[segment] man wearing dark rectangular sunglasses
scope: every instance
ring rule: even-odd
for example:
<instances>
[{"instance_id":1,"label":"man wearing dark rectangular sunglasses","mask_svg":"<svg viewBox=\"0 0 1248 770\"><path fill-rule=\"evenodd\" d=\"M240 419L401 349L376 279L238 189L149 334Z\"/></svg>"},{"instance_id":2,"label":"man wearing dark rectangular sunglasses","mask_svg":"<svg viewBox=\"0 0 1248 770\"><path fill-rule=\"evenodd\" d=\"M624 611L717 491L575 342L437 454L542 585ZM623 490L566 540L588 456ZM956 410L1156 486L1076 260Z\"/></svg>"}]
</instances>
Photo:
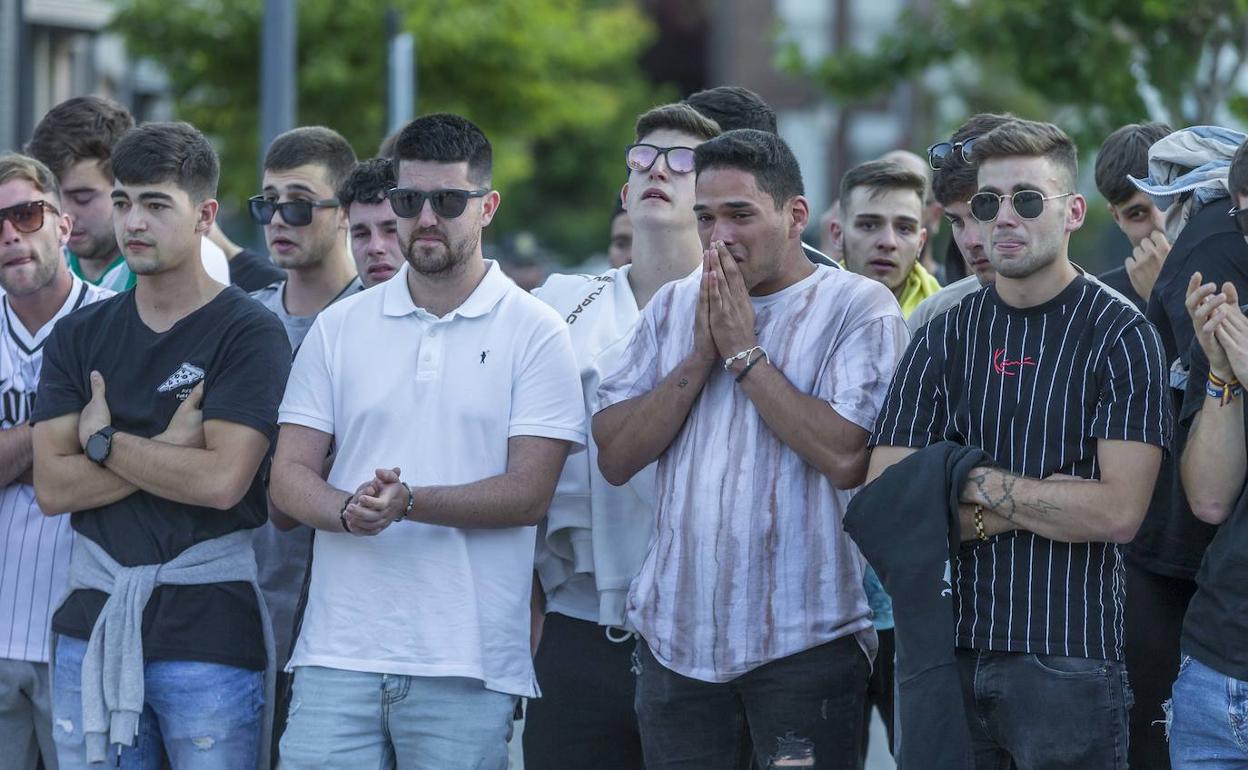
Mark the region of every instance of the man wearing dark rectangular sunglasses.
<instances>
[{"instance_id":1,"label":"man wearing dark rectangular sunglasses","mask_svg":"<svg viewBox=\"0 0 1248 770\"><path fill-rule=\"evenodd\" d=\"M1127 767L1129 691L1122 656L1123 570L1119 544L1131 541L1147 509L1162 452L1170 440L1171 421L1160 338L1134 307L1080 274L1068 259L1069 235L1082 225L1087 203L1076 191L1076 145L1054 125L1011 120L976 140L971 160L978 165L978 190L969 200L970 214L979 222L997 278L994 285L971 296L918 331L899 366L875 432L869 479L921 448L946 439L985 450L997 464L975 468L961 494L961 549L951 565L957 654L977 768L1023 767L1120 770Z\"/></svg>"},{"instance_id":2,"label":"man wearing dark rectangular sunglasses","mask_svg":"<svg viewBox=\"0 0 1248 770\"><path fill-rule=\"evenodd\" d=\"M80 307L112 295L110 290L91 285L71 274L60 252L72 229L70 218L58 210L62 203L54 173L37 160L23 155L0 155L0 288L4 295L0 302L0 511L5 511L4 531L0 541L0 611L0 740L9 768L33 770L40 764L54 770L57 766L53 742L48 654L49 619L65 589L74 536L63 520L46 516L37 503L32 485L33 446L29 422L41 373L44 346L55 324Z\"/></svg>"}]
</instances>

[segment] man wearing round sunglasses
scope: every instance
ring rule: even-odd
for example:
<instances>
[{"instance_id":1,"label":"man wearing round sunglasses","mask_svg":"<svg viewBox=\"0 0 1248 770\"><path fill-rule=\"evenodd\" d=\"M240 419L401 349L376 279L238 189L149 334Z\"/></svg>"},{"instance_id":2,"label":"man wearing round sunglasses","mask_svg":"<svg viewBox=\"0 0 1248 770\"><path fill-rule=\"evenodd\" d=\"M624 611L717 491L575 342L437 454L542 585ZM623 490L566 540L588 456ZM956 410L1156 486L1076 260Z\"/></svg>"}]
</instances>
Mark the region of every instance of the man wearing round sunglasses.
<instances>
[{"instance_id":1,"label":"man wearing round sunglasses","mask_svg":"<svg viewBox=\"0 0 1248 770\"><path fill-rule=\"evenodd\" d=\"M1170 439L1171 422L1160 339L1138 311L1081 275L1068 259L1069 234L1082 225L1087 203L1076 192L1076 145L1056 125L1013 120L976 139L971 159L978 167L979 190L969 200L970 213L981 226L997 281L924 326L910 343L874 433L869 479L921 448L945 439L984 449L997 464L975 468L961 494L961 549L951 565L958 665L978 769L1000 767L1118 769L1127 767L1129 690L1122 658L1123 569L1119 544L1130 541L1147 510L1161 456Z\"/></svg>"},{"instance_id":2,"label":"man wearing round sunglasses","mask_svg":"<svg viewBox=\"0 0 1248 770\"><path fill-rule=\"evenodd\" d=\"M303 622L292 654L293 696L280 754L284 768L322 768L329 756L341 767L504 768L517 698L537 696L530 645L530 610L536 524L545 514L569 448L583 446L585 421L576 366L565 323L553 310L518 287L481 254L481 234L496 213L501 196L491 188L492 148L479 128L462 117L441 112L413 119L393 143L398 185L390 194L406 263L392 280L329 307L317 318L296 359L282 408L271 486L276 506L317 531ZM328 479L322 473L331 443L337 448Z\"/></svg>"},{"instance_id":3,"label":"man wearing round sunglasses","mask_svg":"<svg viewBox=\"0 0 1248 770\"><path fill-rule=\"evenodd\" d=\"M64 255L73 273L86 281L118 292L133 288L136 279L126 262L115 236L112 206L110 196L114 182L110 159L113 147L123 134L135 125L133 117L123 106L111 100L94 96L71 98L53 107L36 126L25 151L53 170L61 186L65 213L70 216L73 227ZM222 283L229 284L229 263L222 249L206 237L201 245L201 259L210 276Z\"/></svg>"},{"instance_id":4,"label":"man wearing round sunglasses","mask_svg":"<svg viewBox=\"0 0 1248 770\"><path fill-rule=\"evenodd\" d=\"M590 441L586 452L574 455L566 462L546 521L540 526L536 565L546 612L535 665L542 698L529 702L524 733L525 767L534 770L593 767L608 770L636 770L643 767L635 708L635 678L630 665L635 640L626 618L626 592L645 555L653 528L653 467L618 488L608 483L597 466L597 445ZM592 416L600 374L614 365L642 310L660 288L695 271L702 253L694 213L693 149L719 134L718 126L686 104L668 104L641 114L635 125L636 143L624 151L628 180L621 191L622 215L632 224L633 263L596 275L553 276L534 293L565 317L579 365L586 412Z\"/></svg>"},{"instance_id":5,"label":"man wearing round sunglasses","mask_svg":"<svg viewBox=\"0 0 1248 770\"><path fill-rule=\"evenodd\" d=\"M78 308L112 295L110 290L90 285L72 274L60 252L72 229L71 219L59 210L62 203L54 174L39 161L22 155L0 154L0 287L4 295L0 302L0 510L5 512L4 534L0 536L0 562L8 566L0 572L0 740L9 766L17 770L33 770L41 763L51 770L57 767L53 742L48 659L49 618L67 587L67 571L74 538L65 520L46 516L35 499L32 474L33 450L29 419L35 400L45 344L54 324Z\"/></svg>"}]
</instances>

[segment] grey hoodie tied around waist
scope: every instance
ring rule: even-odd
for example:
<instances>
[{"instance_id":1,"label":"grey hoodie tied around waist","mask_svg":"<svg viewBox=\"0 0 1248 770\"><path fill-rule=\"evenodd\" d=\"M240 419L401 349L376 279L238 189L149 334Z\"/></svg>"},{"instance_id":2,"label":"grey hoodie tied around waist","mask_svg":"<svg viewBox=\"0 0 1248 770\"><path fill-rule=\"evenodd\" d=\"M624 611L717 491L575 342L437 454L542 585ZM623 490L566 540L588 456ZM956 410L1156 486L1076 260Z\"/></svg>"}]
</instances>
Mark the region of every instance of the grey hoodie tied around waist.
<instances>
[{"instance_id":1,"label":"grey hoodie tied around waist","mask_svg":"<svg viewBox=\"0 0 1248 770\"><path fill-rule=\"evenodd\" d=\"M253 530L240 530L190 546L169 563L123 567L88 537L77 537L70 564L70 590L91 589L110 594L93 627L82 664L82 718L88 764L106 762L108 744L134 745L145 700L142 625L144 610L155 588L160 585L202 585L229 582L249 582L255 590L260 611L266 655L264 719L257 760L258 770L268 770L275 686L275 660L273 636L267 609L257 584L255 555L251 546Z\"/></svg>"}]
</instances>

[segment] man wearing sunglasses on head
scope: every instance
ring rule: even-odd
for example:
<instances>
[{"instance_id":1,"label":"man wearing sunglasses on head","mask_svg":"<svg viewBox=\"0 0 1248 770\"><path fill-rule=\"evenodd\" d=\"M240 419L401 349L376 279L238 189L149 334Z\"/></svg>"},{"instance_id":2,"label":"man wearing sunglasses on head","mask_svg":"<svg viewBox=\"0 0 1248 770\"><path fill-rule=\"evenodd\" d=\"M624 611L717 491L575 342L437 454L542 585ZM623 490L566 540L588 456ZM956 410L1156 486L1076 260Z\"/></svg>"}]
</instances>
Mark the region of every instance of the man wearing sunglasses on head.
<instances>
[{"instance_id":1,"label":"man wearing sunglasses on head","mask_svg":"<svg viewBox=\"0 0 1248 770\"><path fill-rule=\"evenodd\" d=\"M975 468L961 492L961 549L951 565L958 666L978 769L1014 765L1043 770L1077 767L1089 770L1126 768L1128 687L1122 657L1123 570L1119 544L1130 541L1144 516L1171 425L1160 339L1138 311L1081 275L1068 259L1069 236L1082 225L1087 204L1074 188L1077 178L1076 145L1052 124L1013 120L978 138L969 159L978 166L979 191L969 200L970 213L981 227L997 281L920 329L899 366L874 435L869 480L917 450L943 440L983 449L997 464Z\"/></svg>"},{"instance_id":2,"label":"man wearing sunglasses on head","mask_svg":"<svg viewBox=\"0 0 1248 770\"><path fill-rule=\"evenodd\" d=\"M1248 765L1248 753L1243 742L1242 717L1248 707L1248 497L1243 492L1248 465L1243 383L1248 380L1248 318L1240 304L1248 297L1230 282L1212 283L1197 271L1188 282L1187 305L1197 343L1191 351L1191 371L1180 414L1182 423L1190 424L1190 434L1181 458L1182 478L1193 513L1203 522L1219 526L1196 575L1197 588L1182 622L1180 662L1165 725L1174 768L1233 768ZM1231 197L1216 204L1237 229L1239 236L1248 243L1248 140L1234 154L1227 179Z\"/></svg>"},{"instance_id":3,"label":"man wearing sunglasses on head","mask_svg":"<svg viewBox=\"0 0 1248 770\"><path fill-rule=\"evenodd\" d=\"M136 279L126 262L115 237L110 196L113 186L113 176L110 159L113 147L123 134L135 125L133 117L124 107L111 100L93 96L71 98L53 107L36 126L24 150L54 171L61 187L64 210L71 218L73 228L65 249L65 256L72 272L84 281L116 291L123 291L134 287ZM201 245L201 258L208 274L220 283L229 284L230 271L226 254L206 236Z\"/></svg>"},{"instance_id":4,"label":"man wearing sunglasses on head","mask_svg":"<svg viewBox=\"0 0 1248 770\"><path fill-rule=\"evenodd\" d=\"M285 768L323 768L329 756L337 767L505 768L516 698L537 696L530 647L530 602L536 525L545 514L569 449L583 447L585 418L576 363L563 318L515 285L481 250L481 235L499 207L500 195L491 189L492 148L479 128L457 115L424 115L405 126L394 145L398 187L389 191L406 263L390 281L337 303L318 316L297 356L282 407L271 489L276 506L317 531L305 615L290 661L295 686L280 757ZM332 443L337 455L326 480L322 465Z\"/></svg>"},{"instance_id":5,"label":"man wearing sunglasses on head","mask_svg":"<svg viewBox=\"0 0 1248 770\"><path fill-rule=\"evenodd\" d=\"M528 704L524 736L525 766L533 770L587 768L634 770L642 767L641 748L634 709L635 681L630 659L636 642L626 619L627 588L640 567L653 532L652 467L619 488L606 482L597 466L597 446L590 441L587 452L573 455L566 462L547 520L540 525L536 564L546 613L535 665L542 697ZM718 126L686 104L668 104L645 112L636 122L636 141L624 152L628 178L619 196L632 229L632 263L597 275L554 275L533 294L551 305L565 318L579 365L587 414L592 415L601 371L612 368L642 310L661 286L689 275L699 266L702 252L694 213L694 148L719 134Z\"/></svg>"},{"instance_id":6,"label":"man wearing sunglasses on head","mask_svg":"<svg viewBox=\"0 0 1248 770\"><path fill-rule=\"evenodd\" d=\"M29 417L34 405L45 344L54 324L78 308L112 295L110 290L91 285L71 274L60 252L72 229L70 218L61 212L62 201L53 172L33 158L8 153L0 156L0 287L4 295L0 302L0 506L5 522L0 545L0 595L0 742L13 770L33 770L41 761L50 770L57 767L52 735L48 643L51 615L65 591L73 537L66 519L47 517L36 502L32 474L33 451Z\"/></svg>"}]
</instances>

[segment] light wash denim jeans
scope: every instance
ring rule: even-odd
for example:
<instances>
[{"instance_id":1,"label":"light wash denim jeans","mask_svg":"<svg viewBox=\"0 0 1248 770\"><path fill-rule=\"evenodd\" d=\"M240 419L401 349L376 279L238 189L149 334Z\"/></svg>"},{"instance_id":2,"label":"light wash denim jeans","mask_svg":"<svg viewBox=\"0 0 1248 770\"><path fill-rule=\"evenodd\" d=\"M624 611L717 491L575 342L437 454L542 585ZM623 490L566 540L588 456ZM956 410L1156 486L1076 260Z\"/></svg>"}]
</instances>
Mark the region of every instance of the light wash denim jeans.
<instances>
[{"instance_id":1,"label":"light wash denim jeans","mask_svg":"<svg viewBox=\"0 0 1248 770\"><path fill-rule=\"evenodd\" d=\"M247 770L255 767L263 718L264 694L263 672L204 662L152 660L144 665L145 706L139 721L139 733L133 747L123 747L118 758L116 745L110 746L106 766L129 770L159 770L164 754L176 770ZM87 645L83 640L62 636L58 639L53 674L53 733L60 770L98 770L102 765L87 765L81 711L81 666Z\"/></svg>"},{"instance_id":2,"label":"light wash denim jeans","mask_svg":"<svg viewBox=\"0 0 1248 770\"><path fill-rule=\"evenodd\" d=\"M307 768L337 768L423 770L506 770L516 696L487 690L480 680L456 677L423 677L356 672L310 666L296 668L286 730L281 740L279 769L300 770Z\"/></svg>"},{"instance_id":3,"label":"light wash denim jeans","mask_svg":"<svg viewBox=\"0 0 1248 770\"><path fill-rule=\"evenodd\" d=\"M1248 683L1222 674L1206 666L1189 655L1183 655L1178 676L1173 687L1172 698L1166 707L1169 749L1173 770L1242 770L1248 767Z\"/></svg>"}]
</instances>

